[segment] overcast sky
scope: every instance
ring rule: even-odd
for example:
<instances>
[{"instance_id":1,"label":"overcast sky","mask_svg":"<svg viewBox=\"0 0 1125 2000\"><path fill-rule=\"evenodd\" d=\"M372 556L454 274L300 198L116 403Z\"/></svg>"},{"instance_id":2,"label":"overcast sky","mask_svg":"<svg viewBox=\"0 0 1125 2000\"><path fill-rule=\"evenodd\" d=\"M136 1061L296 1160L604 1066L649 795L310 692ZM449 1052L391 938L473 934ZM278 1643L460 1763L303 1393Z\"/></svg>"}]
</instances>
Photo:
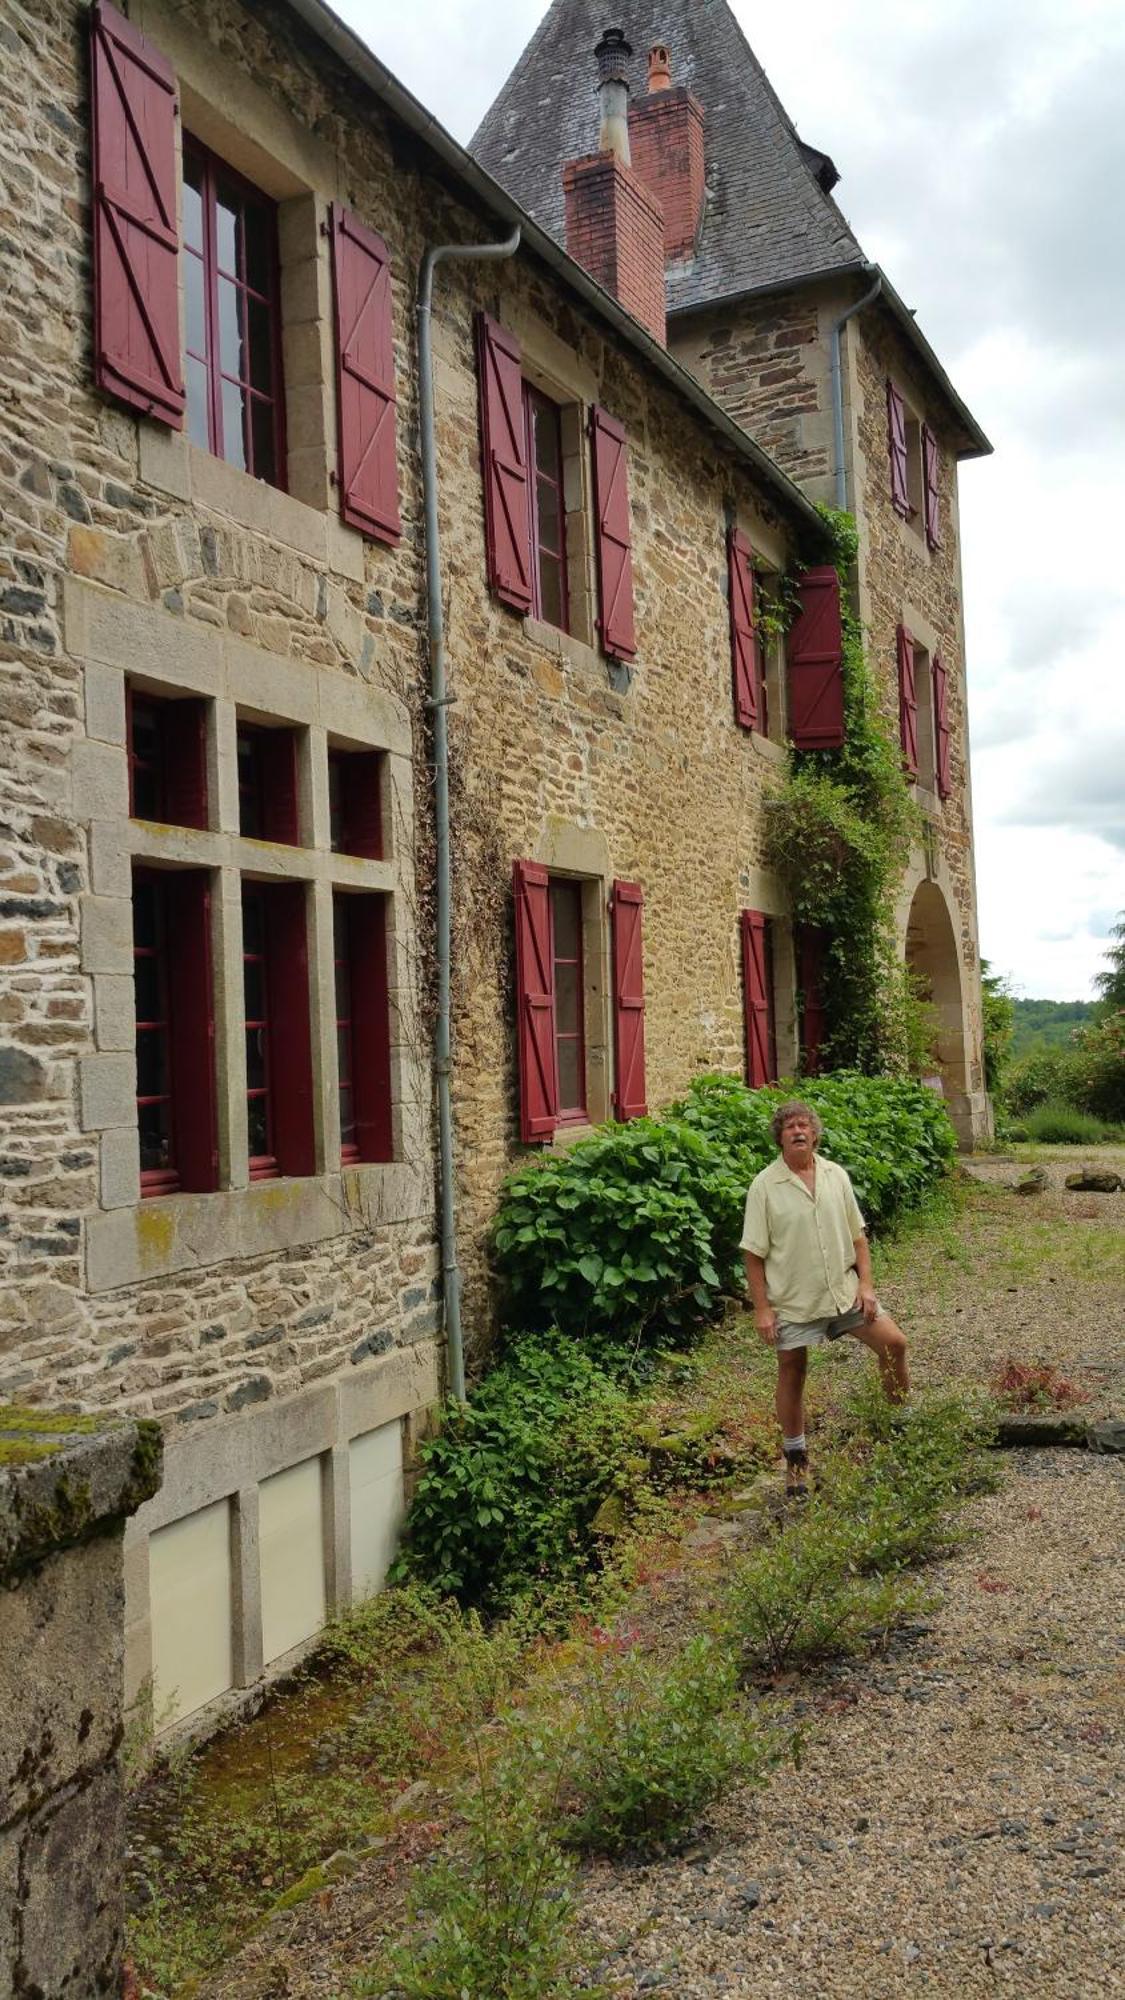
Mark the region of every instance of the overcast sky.
<instances>
[{"instance_id":1,"label":"overcast sky","mask_svg":"<svg viewBox=\"0 0 1125 2000\"><path fill-rule=\"evenodd\" d=\"M734 10L801 135L831 154L843 176L835 194L869 257L883 264L995 446L995 457L961 467L961 490L981 949L1027 996L1088 998L1116 912L1125 907L1125 236L1125 3L1116 0L917 0L910 7L879 0L844 9L837 0L804 0L800 9L734 3ZM378 0L333 0L340 14L458 139L466 143L545 10L545 0L429 0L425 9Z\"/></svg>"}]
</instances>

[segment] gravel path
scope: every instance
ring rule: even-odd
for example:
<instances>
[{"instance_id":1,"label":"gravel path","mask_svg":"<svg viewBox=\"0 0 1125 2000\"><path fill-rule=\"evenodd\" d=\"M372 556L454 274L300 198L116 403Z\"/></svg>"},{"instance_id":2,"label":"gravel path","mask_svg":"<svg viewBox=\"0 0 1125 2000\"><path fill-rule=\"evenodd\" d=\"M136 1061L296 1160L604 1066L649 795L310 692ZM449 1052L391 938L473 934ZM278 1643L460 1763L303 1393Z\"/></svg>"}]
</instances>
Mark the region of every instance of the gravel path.
<instances>
[{"instance_id":1,"label":"gravel path","mask_svg":"<svg viewBox=\"0 0 1125 2000\"><path fill-rule=\"evenodd\" d=\"M799 1706L814 1732L800 1773L777 1774L766 1792L733 1798L715 1817L707 1839L686 1857L634 1870L602 1868L588 1876L583 1915L606 1974L632 1976L623 1992L661 1992L685 2000L732 1996L873 2000L915 1991L952 1996L994 1992L1067 1997L1125 1993L1120 1916L1125 1890L1119 1843L1125 1821L1123 1638L1120 1614L1123 1474L1114 1460L1061 1451L1011 1455L1001 1491L972 1503L976 1537L933 1573L944 1599L929 1628L897 1643L888 1657L821 1676Z\"/></svg>"}]
</instances>

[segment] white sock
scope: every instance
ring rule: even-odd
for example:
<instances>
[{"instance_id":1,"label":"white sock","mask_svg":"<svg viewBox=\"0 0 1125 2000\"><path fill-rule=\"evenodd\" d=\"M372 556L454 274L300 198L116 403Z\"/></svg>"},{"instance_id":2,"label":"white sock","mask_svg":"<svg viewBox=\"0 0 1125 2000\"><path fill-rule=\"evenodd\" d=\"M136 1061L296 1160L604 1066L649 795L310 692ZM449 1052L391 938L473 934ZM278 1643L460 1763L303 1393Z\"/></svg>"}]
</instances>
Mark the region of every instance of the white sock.
<instances>
[{"instance_id":1,"label":"white sock","mask_svg":"<svg viewBox=\"0 0 1125 2000\"><path fill-rule=\"evenodd\" d=\"M803 1451L807 1449L805 1434L801 1434L795 1437L783 1437L783 1452L788 1453L792 1451Z\"/></svg>"}]
</instances>

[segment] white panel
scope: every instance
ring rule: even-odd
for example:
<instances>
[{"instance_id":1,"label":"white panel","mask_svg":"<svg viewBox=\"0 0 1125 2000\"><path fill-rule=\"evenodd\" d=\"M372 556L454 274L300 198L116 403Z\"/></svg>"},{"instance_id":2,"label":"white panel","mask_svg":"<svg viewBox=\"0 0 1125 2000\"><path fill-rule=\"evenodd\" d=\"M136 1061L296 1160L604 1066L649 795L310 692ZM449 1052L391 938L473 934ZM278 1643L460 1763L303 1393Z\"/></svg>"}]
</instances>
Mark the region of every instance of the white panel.
<instances>
[{"instance_id":1,"label":"white panel","mask_svg":"<svg viewBox=\"0 0 1125 2000\"><path fill-rule=\"evenodd\" d=\"M322 1628L326 1615L321 1459L311 1458L264 1481L259 1488L259 1529L263 1658L267 1664Z\"/></svg>"},{"instance_id":2,"label":"white panel","mask_svg":"<svg viewBox=\"0 0 1125 2000\"><path fill-rule=\"evenodd\" d=\"M232 1569L229 1501L221 1500L155 1532L150 1539L150 1601L153 1645L154 1719L157 1730L190 1714L232 1686Z\"/></svg>"},{"instance_id":3,"label":"white panel","mask_svg":"<svg viewBox=\"0 0 1125 2000\"><path fill-rule=\"evenodd\" d=\"M357 1600L380 1589L397 1547L404 1511L401 1423L397 1419L353 1439L349 1448L352 1593Z\"/></svg>"}]
</instances>

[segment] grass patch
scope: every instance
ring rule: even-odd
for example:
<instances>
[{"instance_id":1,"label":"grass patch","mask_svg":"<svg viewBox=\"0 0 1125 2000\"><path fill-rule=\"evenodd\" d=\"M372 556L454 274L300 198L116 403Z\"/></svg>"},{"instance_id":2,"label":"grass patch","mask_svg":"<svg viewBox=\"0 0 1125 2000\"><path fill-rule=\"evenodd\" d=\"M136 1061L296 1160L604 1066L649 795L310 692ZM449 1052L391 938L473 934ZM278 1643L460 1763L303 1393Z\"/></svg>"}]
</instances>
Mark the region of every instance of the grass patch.
<instances>
[{"instance_id":1,"label":"grass patch","mask_svg":"<svg viewBox=\"0 0 1125 2000\"><path fill-rule=\"evenodd\" d=\"M1026 1113L1020 1121L1024 1135L1029 1142L1072 1146L1077 1145L1096 1145L1114 1136L1099 1119L1060 1100L1049 1100Z\"/></svg>"}]
</instances>

